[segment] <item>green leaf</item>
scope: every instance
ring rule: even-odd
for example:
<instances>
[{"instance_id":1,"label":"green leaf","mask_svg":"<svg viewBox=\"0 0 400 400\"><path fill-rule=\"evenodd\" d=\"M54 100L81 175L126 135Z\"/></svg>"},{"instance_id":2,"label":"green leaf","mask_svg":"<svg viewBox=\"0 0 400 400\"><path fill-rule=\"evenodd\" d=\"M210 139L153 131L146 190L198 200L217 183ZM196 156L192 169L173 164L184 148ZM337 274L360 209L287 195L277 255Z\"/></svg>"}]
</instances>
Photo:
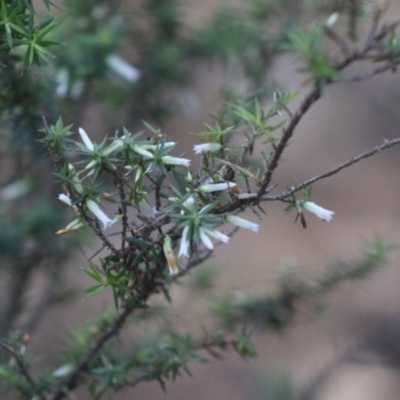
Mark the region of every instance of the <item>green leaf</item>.
<instances>
[{"instance_id":1,"label":"green leaf","mask_svg":"<svg viewBox=\"0 0 400 400\"><path fill-rule=\"evenodd\" d=\"M99 271L98 270L93 264L89 264L89 270L85 269L84 271L87 275L91 277L95 280L99 282L103 282L103 278Z\"/></svg>"},{"instance_id":2,"label":"green leaf","mask_svg":"<svg viewBox=\"0 0 400 400\"><path fill-rule=\"evenodd\" d=\"M148 243L144 240L139 238L132 237L129 237L125 238L125 241L136 246L137 247L142 248L146 246L147 244Z\"/></svg>"},{"instance_id":3,"label":"green leaf","mask_svg":"<svg viewBox=\"0 0 400 400\"><path fill-rule=\"evenodd\" d=\"M103 284L100 284L93 286L85 290L86 296L84 297L89 298L90 298L96 295L102 291L105 287L105 285Z\"/></svg>"}]
</instances>

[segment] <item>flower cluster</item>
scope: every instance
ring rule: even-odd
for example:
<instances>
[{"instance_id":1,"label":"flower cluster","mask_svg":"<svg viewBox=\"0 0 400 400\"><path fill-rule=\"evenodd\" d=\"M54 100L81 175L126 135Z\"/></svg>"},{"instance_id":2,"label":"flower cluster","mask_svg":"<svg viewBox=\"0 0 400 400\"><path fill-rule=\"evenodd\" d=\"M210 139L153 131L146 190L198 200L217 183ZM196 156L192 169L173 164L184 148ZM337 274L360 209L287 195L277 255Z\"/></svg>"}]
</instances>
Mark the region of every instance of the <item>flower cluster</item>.
<instances>
[{"instance_id":1,"label":"flower cluster","mask_svg":"<svg viewBox=\"0 0 400 400\"><path fill-rule=\"evenodd\" d=\"M122 135L116 135L107 143L105 139L101 144L94 143L83 129L79 127L79 134L83 144L77 143L80 150L90 160L84 160L84 166L78 173L70 163L62 176L68 190L74 190L73 203L69 195L60 194L59 199L74 209L79 216L63 229L59 230L57 234L67 233L86 227L85 211L89 211L97 218L105 230L123 219L121 210L114 219L109 218L100 206L101 192L95 186L96 178L104 171L113 174L126 182L132 172L134 176L134 183L126 187L130 190L125 195L125 233L127 225L126 207L133 206L141 216L144 211L146 222L168 215L180 230L180 241L177 256L188 258L202 246L211 251L214 247L213 239L226 244L231 238L220 230L222 225L229 224L258 233L259 225L231 213L218 212L217 205L225 192L240 201L250 201L258 197L258 193L242 193L237 183L223 178L224 173L201 173L194 179L189 170L185 177L177 173L173 175L181 189L171 188L179 197L168 197L162 186L165 178L174 166L190 167L190 159L171 156L170 152L176 146L175 142L167 141L155 130L148 125L155 135L146 141L141 139L142 132L132 134L124 128ZM204 143L193 146L195 153L203 155L205 164L213 159L215 153L219 153L220 161L231 168L231 162L222 160L228 150L225 146L233 128L222 129L217 126L198 136ZM334 213L321 207L310 201L294 199L288 209L296 208L304 227L306 226L303 210L313 213L322 220L329 222ZM168 265L170 275L176 275L179 271L174 249L178 238L164 234L162 250ZM236 166L236 170L243 178L258 181L257 176L241 167ZM149 193L158 191L154 207L148 199ZM162 198L170 201L162 208Z\"/></svg>"},{"instance_id":2,"label":"flower cluster","mask_svg":"<svg viewBox=\"0 0 400 400\"><path fill-rule=\"evenodd\" d=\"M250 230L257 233L259 229L259 225L234 215L230 215L216 216L212 212L216 204L211 203L202 207L199 206L199 200L192 194L181 201L175 197L170 199L177 207L181 212L172 216L179 224L182 229L182 235L178 253L178 257L190 257L190 251L196 245L202 244L208 249L213 251L214 247L211 237L223 243L228 243L230 237L220 231L215 227L227 222L242 228ZM216 191L227 190L236 185L230 182L211 184L198 188L199 192L207 193Z\"/></svg>"}]
</instances>

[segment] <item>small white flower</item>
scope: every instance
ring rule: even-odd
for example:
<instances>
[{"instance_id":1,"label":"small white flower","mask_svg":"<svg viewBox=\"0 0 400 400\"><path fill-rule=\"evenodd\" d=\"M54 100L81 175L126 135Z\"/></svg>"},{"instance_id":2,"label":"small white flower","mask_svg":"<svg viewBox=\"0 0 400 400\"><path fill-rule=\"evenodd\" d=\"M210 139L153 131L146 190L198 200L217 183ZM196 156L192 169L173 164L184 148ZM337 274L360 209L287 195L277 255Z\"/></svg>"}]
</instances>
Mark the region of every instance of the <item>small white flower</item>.
<instances>
[{"instance_id":1,"label":"small white flower","mask_svg":"<svg viewBox=\"0 0 400 400\"><path fill-rule=\"evenodd\" d=\"M30 187L29 183L26 179L22 179L15 182L9 184L2 188L0 192L0 198L5 201L11 201L16 199L22 196L28 192Z\"/></svg>"},{"instance_id":2,"label":"small white flower","mask_svg":"<svg viewBox=\"0 0 400 400\"><path fill-rule=\"evenodd\" d=\"M191 160L187 159L169 156L162 156L161 159L164 164L171 165L177 165L182 166L189 167L190 165Z\"/></svg>"},{"instance_id":3,"label":"small white flower","mask_svg":"<svg viewBox=\"0 0 400 400\"><path fill-rule=\"evenodd\" d=\"M230 223L245 229L247 229L257 233L259 229L259 225L234 215L228 215L226 219Z\"/></svg>"},{"instance_id":4,"label":"small white flower","mask_svg":"<svg viewBox=\"0 0 400 400\"><path fill-rule=\"evenodd\" d=\"M81 95L85 87L85 81L84 81L81 79L76 79L72 84L70 92L70 97L73 99L78 99Z\"/></svg>"},{"instance_id":5,"label":"small white flower","mask_svg":"<svg viewBox=\"0 0 400 400\"><path fill-rule=\"evenodd\" d=\"M207 235L211 236L220 241L224 243L228 243L230 239L229 236L226 235L216 230L212 230L204 227L200 227L200 231L203 230Z\"/></svg>"},{"instance_id":6,"label":"small white flower","mask_svg":"<svg viewBox=\"0 0 400 400\"><path fill-rule=\"evenodd\" d=\"M236 183L232 182L222 182L224 183L219 183L207 184L199 186L197 190L201 192L207 193L217 191L228 190L228 189L236 186Z\"/></svg>"},{"instance_id":7,"label":"small white flower","mask_svg":"<svg viewBox=\"0 0 400 400\"><path fill-rule=\"evenodd\" d=\"M56 91L56 96L62 98L66 97L67 93L68 93L69 83L70 78L68 69L66 68L62 68L57 71L56 76L56 84L57 82Z\"/></svg>"},{"instance_id":8,"label":"small white flower","mask_svg":"<svg viewBox=\"0 0 400 400\"><path fill-rule=\"evenodd\" d=\"M319 206L313 202L307 201L300 206L297 206L299 212L301 212L302 208L308 211L309 212L314 214L319 218L326 222L328 222L332 220L332 215L333 217L334 213L335 212L327 210Z\"/></svg>"},{"instance_id":9,"label":"small white flower","mask_svg":"<svg viewBox=\"0 0 400 400\"><path fill-rule=\"evenodd\" d=\"M201 240L206 247L211 250L214 248L213 244L210 239L207 235L205 231L205 228L201 227L199 229L199 235Z\"/></svg>"},{"instance_id":10,"label":"small white flower","mask_svg":"<svg viewBox=\"0 0 400 400\"><path fill-rule=\"evenodd\" d=\"M195 153L198 154L209 152L215 152L219 151L222 147L223 146L219 143L205 143L203 144L195 145L194 148Z\"/></svg>"},{"instance_id":11,"label":"small white flower","mask_svg":"<svg viewBox=\"0 0 400 400\"><path fill-rule=\"evenodd\" d=\"M195 202L195 200L193 196L189 196L183 203L183 206L190 210L192 209Z\"/></svg>"},{"instance_id":12,"label":"small white flower","mask_svg":"<svg viewBox=\"0 0 400 400\"><path fill-rule=\"evenodd\" d=\"M185 226L183 230L182 235L178 257L189 257L189 248L190 242L188 237L189 235L189 231L190 227L189 226Z\"/></svg>"},{"instance_id":13,"label":"small white flower","mask_svg":"<svg viewBox=\"0 0 400 400\"><path fill-rule=\"evenodd\" d=\"M255 198L257 197L257 193L240 193L235 196L239 199L245 200L243 199L250 199Z\"/></svg>"},{"instance_id":14,"label":"small white flower","mask_svg":"<svg viewBox=\"0 0 400 400\"><path fill-rule=\"evenodd\" d=\"M71 200L69 196L64 194L64 193L60 194L59 193L58 199L66 204L70 206L72 206L72 204Z\"/></svg>"},{"instance_id":15,"label":"small white flower","mask_svg":"<svg viewBox=\"0 0 400 400\"><path fill-rule=\"evenodd\" d=\"M107 229L108 228L115 222L112 220L102 211L97 203L90 199L86 200L86 205L93 214L101 221L103 225L103 229Z\"/></svg>"},{"instance_id":16,"label":"small white flower","mask_svg":"<svg viewBox=\"0 0 400 400\"><path fill-rule=\"evenodd\" d=\"M73 364L65 364L54 371L53 371L52 375L57 378L61 378L69 374L73 369Z\"/></svg>"},{"instance_id":17,"label":"small white flower","mask_svg":"<svg viewBox=\"0 0 400 400\"><path fill-rule=\"evenodd\" d=\"M137 81L140 77L140 73L138 69L129 63L119 56L115 54L112 54L107 57L106 62L107 66L115 73L128 82L132 83Z\"/></svg>"},{"instance_id":18,"label":"small white flower","mask_svg":"<svg viewBox=\"0 0 400 400\"><path fill-rule=\"evenodd\" d=\"M79 128L79 133L81 137L82 141L83 141L86 147L89 151L93 152L94 148L94 146L92 142L86 133L82 128Z\"/></svg>"},{"instance_id":19,"label":"small white flower","mask_svg":"<svg viewBox=\"0 0 400 400\"><path fill-rule=\"evenodd\" d=\"M171 245L171 238L167 235L164 240L163 247L164 254L167 260L169 268L169 275L176 275L179 271L177 264L176 258Z\"/></svg>"},{"instance_id":20,"label":"small white flower","mask_svg":"<svg viewBox=\"0 0 400 400\"><path fill-rule=\"evenodd\" d=\"M142 147L137 145L133 145L132 147L131 145L132 150L139 154L148 159L154 159L154 155L150 152Z\"/></svg>"}]
</instances>

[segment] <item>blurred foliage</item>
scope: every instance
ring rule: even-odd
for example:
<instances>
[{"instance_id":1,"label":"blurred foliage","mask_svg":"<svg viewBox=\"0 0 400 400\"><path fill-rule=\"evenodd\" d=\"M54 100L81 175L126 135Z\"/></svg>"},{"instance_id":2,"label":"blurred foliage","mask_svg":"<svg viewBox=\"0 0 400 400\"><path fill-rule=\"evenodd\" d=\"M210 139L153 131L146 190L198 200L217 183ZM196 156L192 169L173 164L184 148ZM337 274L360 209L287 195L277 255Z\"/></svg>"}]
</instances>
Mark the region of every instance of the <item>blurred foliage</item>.
<instances>
[{"instance_id":1,"label":"blurred foliage","mask_svg":"<svg viewBox=\"0 0 400 400\"><path fill-rule=\"evenodd\" d=\"M32 334L49 306L69 298L64 266L83 237L61 240L54 234L67 220L66 213L56 198L60 190L42 146L41 139L55 163L60 162L72 142L71 125L65 127L57 115L64 114L67 122L79 125L92 106L102 104L104 115L98 117L101 122L107 119L113 127L123 124L135 127L143 119L160 121L178 109L176 89L190 88L196 69L211 62L223 67L235 77L222 89L227 105L215 114L219 124L209 126L198 136L202 141L220 145L217 161L224 164L224 170L213 171L213 157L204 156L204 168L218 183L226 171L235 167L238 178L259 185L259 176L235 164L239 152L228 160L225 148L238 122L254 133L248 149L260 138L273 149L277 141L273 134L282 124L270 125L270 118L286 110L286 104L298 94L278 92L269 113L264 114L259 103L272 95L268 73L277 55L284 51L292 51L303 61L305 72L321 87L340 77L340 72L333 67L325 46L326 30L317 24L300 30L304 4L314 17L316 12L326 18L334 11L343 11L346 18L365 17L371 9L366 2L330 1L250 0L239 5L219 7L211 13L209 20L200 29L186 26L181 2L174 0L148 0L140 7L131 10L128 3L103 0L66 0L53 7L50 1L43 0L47 12L37 16L30 0L0 0L0 169L0 227L0 271L5 278L0 311L0 336L10 338L1 342L0 377L5 383L1 396L16 395L25 399L60 399L71 395L77 385L85 383L94 398L100 398L108 389L117 391L144 381L157 381L164 389L167 381L174 380L182 373L190 374L189 363L204 362L207 354L214 357L231 348L243 357L254 357L257 353L251 341L251 330L258 328L283 331L293 319L300 303L318 305L319 297L341 281L362 278L385 262L389 247L379 239L367 246L363 258L358 262L341 264L313 282L296 279L290 273L282 277L277 294L241 295L228 294L214 303L215 319L213 328L202 329L198 336L173 332L170 325L154 334L136 338L134 343L117 340L121 327L128 318L134 324L154 319L155 308L145 304L149 295L140 297L142 286L156 275L161 279L160 268L165 262L160 243L148 252L149 244L140 238L128 237L125 241L139 252L131 264L142 264L142 281L135 281L130 271L112 269L116 261L112 255L100 258L101 269L91 263L87 273L96 283L85 292L89 298L106 288L111 288L119 313L106 314L73 332L60 359L61 366L49 368L33 379L29 373L34 360L26 352L29 337L12 333L15 329ZM94 181L103 171L114 172L116 160L109 157L111 151L104 141L94 147L94 179L73 202L88 204L90 198L102 192ZM147 168L162 170L156 185L161 186L170 166L164 162L169 151L164 142L157 143L154 159ZM198 269L190 290L204 291L212 289L216 280L214 268ZM146 187L141 182L140 171L136 171L138 183L129 191L129 201L139 206L143 201ZM78 187L74 171L66 164L57 174L65 188ZM32 284L39 276L45 282L40 299L34 304L26 299ZM289 399L291 393L270 388L268 399ZM178 195L184 193L188 181L174 171ZM156 282L158 290L169 300L170 283L164 276L163 285ZM124 131L124 140L134 147L140 136ZM200 215L197 210L191 214L174 216L184 224ZM79 151L69 153L73 161L89 153L82 144ZM398 49L398 41L393 37L385 43L389 52ZM133 160L145 164L134 150L127 155ZM213 215L204 212L203 218L206 223L214 223ZM354 39L358 28L358 20L349 33ZM88 357L104 344L99 357ZM151 128L154 140L159 141L159 132ZM48 136L43 139L43 116ZM143 139L139 145L148 146L150 142ZM202 195L205 204L212 195Z\"/></svg>"},{"instance_id":2,"label":"blurred foliage","mask_svg":"<svg viewBox=\"0 0 400 400\"><path fill-rule=\"evenodd\" d=\"M350 262L341 262L324 272L321 277L315 276L311 282L299 268L293 266L283 269L278 280L278 293L274 294L249 294L233 293L225 294L213 304L213 312L221 321L224 326L231 329L239 323L255 325L260 328L281 331L292 321L301 305L307 304L317 311L321 310L321 297L342 282L364 278L368 275L387 264L387 257L393 246L387 244L378 237L364 244L362 250L362 257L358 260Z\"/></svg>"}]
</instances>

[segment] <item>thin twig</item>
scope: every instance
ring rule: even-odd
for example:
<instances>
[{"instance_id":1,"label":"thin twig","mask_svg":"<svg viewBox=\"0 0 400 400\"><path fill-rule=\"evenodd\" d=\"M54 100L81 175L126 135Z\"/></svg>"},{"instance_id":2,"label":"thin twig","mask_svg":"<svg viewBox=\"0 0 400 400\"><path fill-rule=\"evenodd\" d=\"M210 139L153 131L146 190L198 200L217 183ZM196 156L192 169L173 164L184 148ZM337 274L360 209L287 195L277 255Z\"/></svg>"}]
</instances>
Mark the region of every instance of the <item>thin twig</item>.
<instances>
[{"instance_id":1,"label":"thin twig","mask_svg":"<svg viewBox=\"0 0 400 400\"><path fill-rule=\"evenodd\" d=\"M350 48L345 39L334 30L327 26L324 26L324 31L327 37L333 41L340 49L344 56L347 57L351 54L351 52Z\"/></svg>"},{"instance_id":2,"label":"thin twig","mask_svg":"<svg viewBox=\"0 0 400 400\"><path fill-rule=\"evenodd\" d=\"M346 77L336 79L335 81L338 82L350 83L353 82L359 82L367 79L372 77L373 76L380 74L389 70L393 70L398 66L399 62L397 61L393 61L385 64L372 70L362 74Z\"/></svg>"},{"instance_id":3,"label":"thin twig","mask_svg":"<svg viewBox=\"0 0 400 400\"><path fill-rule=\"evenodd\" d=\"M339 165L321 174L314 177L303 182L299 185L288 190L276 196L268 196L262 199L264 201L270 201L283 200L289 197L295 193L303 189L313 183L317 181L334 175L343 169L348 167L360 161L384 150L392 147L396 145L400 144L400 138L389 141L385 141L382 145L377 146L357 156L352 158L346 162Z\"/></svg>"}]
</instances>

